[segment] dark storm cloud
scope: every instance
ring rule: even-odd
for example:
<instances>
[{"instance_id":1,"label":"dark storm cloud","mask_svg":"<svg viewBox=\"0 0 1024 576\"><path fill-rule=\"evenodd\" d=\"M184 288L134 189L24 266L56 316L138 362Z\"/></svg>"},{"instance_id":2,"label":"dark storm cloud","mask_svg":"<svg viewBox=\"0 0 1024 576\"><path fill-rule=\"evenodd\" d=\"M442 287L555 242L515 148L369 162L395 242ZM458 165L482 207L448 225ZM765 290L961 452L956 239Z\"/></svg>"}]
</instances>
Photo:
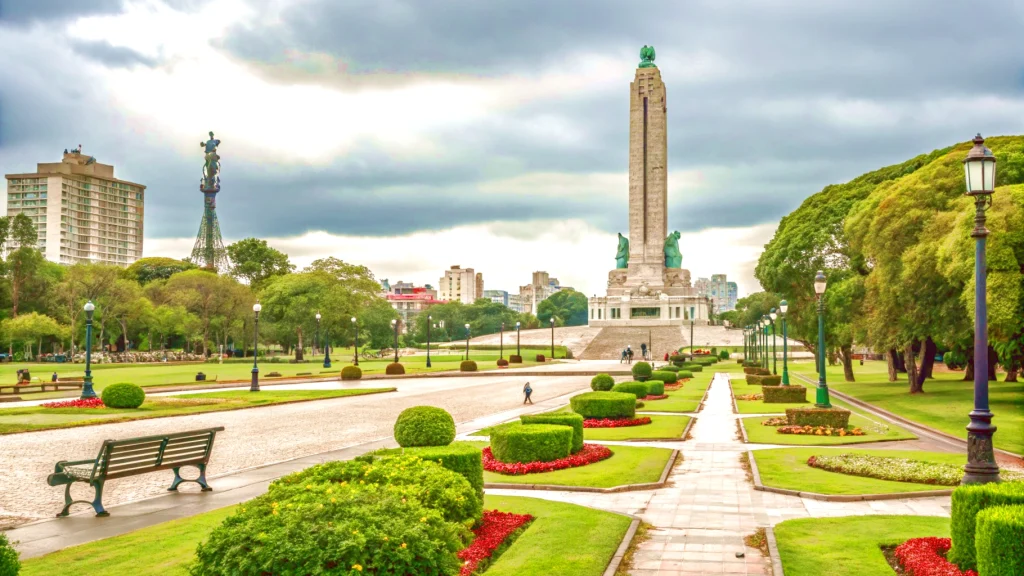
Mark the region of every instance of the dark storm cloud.
<instances>
[{"instance_id":1,"label":"dark storm cloud","mask_svg":"<svg viewBox=\"0 0 1024 576\"><path fill-rule=\"evenodd\" d=\"M82 0L78 1L64 0L0 0L0 24L8 23L13 24L25 24L42 21L69 20L79 17L121 13L123 0Z\"/></svg>"},{"instance_id":2,"label":"dark storm cloud","mask_svg":"<svg viewBox=\"0 0 1024 576\"><path fill-rule=\"evenodd\" d=\"M110 68L121 67L129 67L140 64L146 66L151 67L156 65L156 60L125 47L114 46L103 40L95 41L73 40L72 46L76 53L98 62Z\"/></svg>"}]
</instances>

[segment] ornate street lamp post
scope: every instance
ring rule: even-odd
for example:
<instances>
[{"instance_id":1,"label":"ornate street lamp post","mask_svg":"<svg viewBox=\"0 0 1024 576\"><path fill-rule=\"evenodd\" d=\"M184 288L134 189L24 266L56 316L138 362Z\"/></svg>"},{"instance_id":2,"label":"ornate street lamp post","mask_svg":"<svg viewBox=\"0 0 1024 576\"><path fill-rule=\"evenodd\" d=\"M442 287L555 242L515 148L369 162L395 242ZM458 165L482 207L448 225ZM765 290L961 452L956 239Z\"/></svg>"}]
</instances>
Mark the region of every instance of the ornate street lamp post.
<instances>
[{"instance_id":1,"label":"ornate street lamp post","mask_svg":"<svg viewBox=\"0 0 1024 576\"><path fill-rule=\"evenodd\" d=\"M694 350L693 341L694 341L693 337L694 321L691 316L690 329L690 339L689 343L690 347L690 360L693 361L694 357Z\"/></svg>"},{"instance_id":2,"label":"ornate street lamp post","mask_svg":"<svg viewBox=\"0 0 1024 576\"><path fill-rule=\"evenodd\" d=\"M466 333L466 360L469 361L469 351L470 329L470 324L466 323L465 325Z\"/></svg>"},{"instance_id":3,"label":"ornate street lamp post","mask_svg":"<svg viewBox=\"0 0 1024 576\"><path fill-rule=\"evenodd\" d=\"M748 343L748 333L746 328L744 326L743 333L743 341L744 345L743 358L744 363L748 361L747 345Z\"/></svg>"},{"instance_id":4,"label":"ornate street lamp post","mask_svg":"<svg viewBox=\"0 0 1024 576\"><path fill-rule=\"evenodd\" d=\"M503 359L503 333L505 325L504 321L503 323L502 321L500 328L500 346L499 359Z\"/></svg>"},{"instance_id":5,"label":"ornate street lamp post","mask_svg":"<svg viewBox=\"0 0 1024 576\"><path fill-rule=\"evenodd\" d=\"M392 319L391 323L393 327L394 331L394 345L395 357L394 362L397 364L399 360L398 351L398 319Z\"/></svg>"},{"instance_id":6,"label":"ornate street lamp post","mask_svg":"<svg viewBox=\"0 0 1024 576\"><path fill-rule=\"evenodd\" d=\"M815 406L819 408L831 408L826 380L826 358L824 323L824 294L826 287L826 279L822 271L818 270L814 282L814 289L818 303L818 348L819 370L819 380L816 395L816 401Z\"/></svg>"},{"instance_id":7,"label":"ornate street lamp post","mask_svg":"<svg viewBox=\"0 0 1024 576\"><path fill-rule=\"evenodd\" d=\"M354 336L354 341L353 364L354 366L358 366L358 326L356 317L352 317L351 320L353 326Z\"/></svg>"},{"instance_id":8,"label":"ornate street lamp post","mask_svg":"<svg viewBox=\"0 0 1024 576\"><path fill-rule=\"evenodd\" d=\"M319 346L319 339L320 327L321 315L319 311L315 314L316 324L316 328L314 340L314 355L317 350L316 350Z\"/></svg>"},{"instance_id":9,"label":"ornate street lamp post","mask_svg":"<svg viewBox=\"0 0 1024 576\"><path fill-rule=\"evenodd\" d=\"M751 339L754 350L754 359L759 368L761 365L760 332L760 320L755 320L751 328Z\"/></svg>"},{"instance_id":10,"label":"ornate street lamp post","mask_svg":"<svg viewBox=\"0 0 1024 576\"><path fill-rule=\"evenodd\" d=\"M788 365L787 360L787 332L786 313L788 309L788 304L786 300L782 300L780 303L779 308L782 321L783 337L783 350L784 348L783 362L782 385L789 385Z\"/></svg>"},{"instance_id":11,"label":"ornate street lamp post","mask_svg":"<svg viewBox=\"0 0 1024 576\"><path fill-rule=\"evenodd\" d=\"M550 317L551 335L551 357L553 361L555 354L555 319L553 315Z\"/></svg>"},{"instance_id":12,"label":"ornate street lamp post","mask_svg":"<svg viewBox=\"0 0 1024 576\"><path fill-rule=\"evenodd\" d=\"M426 363L426 367L429 368L431 367L430 349L430 334L432 319L432 315L428 314L426 326L427 354Z\"/></svg>"},{"instance_id":13,"label":"ornate street lamp post","mask_svg":"<svg viewBox=\"0 0 1024 576\"><path fill-rule=\"evenodd\" d=\"M259 383L258 354L258 326L259 314L262 308L260 303L258 302L253 305L254 317L254 362L251 374L252 374L250 392L260 392Z\"/></svg>"},{"instance_id":14,"label":"ornate street lamp post","mask_svg":"<svg viewBox=\"0 0 1024 576\"><path fill-rule=\"evenodd\" d=\"M772 308L769 315L771 320L772 338L772 367L773 375L777 375L777 358L775 321L777 317L777 313L776 308Z\"/></svg>"},{"instance_id":15,"label":"ornate street lamp post","mask_svg":"<svg viewBox=\"0 0 1024 576\"><path fill-rule=\"evenodd\" d=\"M95 398L97 396L93 388L93 381L91 371L91 355L92 323L95 306L90 300L84 306L84 310L86 314L86 363L83 387L80 398L83 399Z\"/></svg>"},{"instance_id":16,"label":"ornate street lamp post","mask_svg":"<svg viewBox=\"0 0 1024 576\"><path fill-rule=\"evenodd\" d=\"M520 334L521 322L517 320L516 324L517 340L517 344L516 348L517 352L516 356L521 358L520 345Z\"/></svg>"},{"instance_id":17,"label":"ornate street lamp post","mask_svg":"<svg viewBox=\"0 0 1024 576\"><path fill-rule=\"evenodd\" d=\"M993 436L997 428L991 424L993 417L989 407L988 367L986 239L989 233L986 227L986 210L990 205L995 186L996 159L991 151L984 146L984 139L978 134L973 140L973 147L964 161L967 195L973 197L976 209L975 226L970 236L976 239L975 266L975 324L974 347L974 409L969 413L970 421L966 428L968 432L968 458L962 484L979 484L999 481L999 468L994 456Z\"/></svg>"},{"instance_id":18,"label":"ornate street lamp post","mask_svg":"<svg viewBox=\"0 0 1024 576\"><path fill-rule=\"evenodd\" d=\"M763 368L768 371L769 368L768 341L768 331L770 320L769 314L764 314L762 318L762 327L761 334L764 352L763 359Z\"/></svg>"}]
</instances>

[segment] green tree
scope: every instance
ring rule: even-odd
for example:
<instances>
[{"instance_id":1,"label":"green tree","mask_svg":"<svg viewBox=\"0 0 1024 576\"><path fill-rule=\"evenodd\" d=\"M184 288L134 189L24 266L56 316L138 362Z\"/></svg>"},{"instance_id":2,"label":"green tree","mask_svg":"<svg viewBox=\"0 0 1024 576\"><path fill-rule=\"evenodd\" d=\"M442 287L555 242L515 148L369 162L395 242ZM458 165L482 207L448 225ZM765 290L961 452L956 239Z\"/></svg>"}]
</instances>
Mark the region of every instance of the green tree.
<instances>
[{"instance_id":1,"label":"green tree","mask_svg":"<svg viewBox=\"0 0 1024 576\"><path fill-rule=\"evenodd\" d=\"M42 354L42 338L63 338L67 331L54 318L32 312L4 320L2 324L2 330L13 348L13 343L17 342L25 344L28 358L32 356L31 352L33 343L39 342L38 352Z\"/></svg>"},{"instance_id":2,"label":"green tree","mask_svg":"<svg viewBox=\"0 0 1024 576\"><path fill-rule=\"evenodd\" d=\"M265 240L254 238L245 238L226 247L232 265L231 274L237 278L246 280L249 285L254 291L258 291L269 278L289 273L296 268L290 262L287 255L269 246Z\"/></svg>"},{"instance_id":3,"label":"green tree","mask_svg":"<svg viewBox=\"0 0 1024 576\"><path fill-rule=\"evenodd\" d=\"M144 286L155 280L165 280L177 273L198 268L193 264L184 260L162 257L147 257L138 260L126 268L124 272L125 277L134 280Z\"/></svg>"},{"instance_id":4,"label":"green tree","mask_svg":"<svg viewBox=\"0 0 1024 576\"><path fill-rule=\"evenodd\" d=\"M588 301L586 295L571 289L565 289L553 294L538 304L538 311L537 318L542 325L548 325L552 316L556 318L556 326L579 326L588 324Z\"/></svg>"},{"instance_id":5,"label":"green tree","mask_svg":"<svg viewBox=\"0 0 1024 576\"><path fill-rule=\"evenodd\" d=\"M163 287L173 303L183 306L198 318L201 326L202 352L204 356L209 356L210 327L213 319L224 314L232 304L231 299L233 292L232 285L236 283L234 279L203 270L196 269L174 274Z\"/></svg>"}]
</instances>

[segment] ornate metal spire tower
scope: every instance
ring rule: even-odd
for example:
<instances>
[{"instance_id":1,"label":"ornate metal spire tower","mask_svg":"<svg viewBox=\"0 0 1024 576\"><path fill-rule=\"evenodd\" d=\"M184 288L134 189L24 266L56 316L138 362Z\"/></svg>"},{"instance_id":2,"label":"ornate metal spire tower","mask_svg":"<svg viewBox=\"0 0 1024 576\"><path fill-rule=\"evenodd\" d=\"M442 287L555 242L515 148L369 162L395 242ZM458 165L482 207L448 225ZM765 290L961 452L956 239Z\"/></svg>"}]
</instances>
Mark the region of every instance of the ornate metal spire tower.
<instances>
[{"instance_id":1,"label":"ornate metal spire tower","mask_svg":"<svg viewBox=\"0 0 1024 576\"><path fill-rule=\"evenodd\" d=\"M193 263L213 272L225 272L230 266L230 262L224 246L216 213L216 196L220 189L219 175L220 171L220 158L217 152L220 140L214 138L214 134L211 130L209 141L199 143L205 150L205 161L200 189L204 196L204 212L195 244L190 259Z\"/></svg>"}]
</instances>

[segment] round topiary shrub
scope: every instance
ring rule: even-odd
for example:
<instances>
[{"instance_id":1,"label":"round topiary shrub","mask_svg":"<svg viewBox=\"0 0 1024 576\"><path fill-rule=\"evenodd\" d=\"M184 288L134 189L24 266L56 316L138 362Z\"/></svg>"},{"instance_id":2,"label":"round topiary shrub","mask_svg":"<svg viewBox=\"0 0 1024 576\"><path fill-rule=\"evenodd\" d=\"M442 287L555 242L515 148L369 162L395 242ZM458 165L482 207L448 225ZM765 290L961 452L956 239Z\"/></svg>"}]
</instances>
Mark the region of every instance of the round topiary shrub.
<instances>
[{"instance_id":1,"label":"round topiary shrub","mask_svg":"<svg viewBox=\"0 0 1024 576\"><path fill-rule=\"evenodd\" d=\"M652 371L651 365L649 363L641 361L636 363L632 368L632 374L636 380L642 382L650 378Z\"/></svg>"},{"instance_id":2,"label":"round topiary shrub","mask_svg":"<svg viewBox=\"0 0 1024 576\"><path fill-rule=\"evenodd\" d=\"M595 391L610 391L613 387L615 383L614 378L607 374L597 374L591 381L591 388Z\"/></svg>"},{"instance_id":3,"label":"round topiary shrub","mask_svg":"<svg viewBox=\"0 0 1024 576\"><path fill-rule=\"evenodd\" d=\"M649 388L645 382L623 382L615 385L612 389L613 392L617 392L633 394L637 400L643 400L649 393Z\"/></svg>"},{"instance_id":4,"label":"round topiary shrub","mask_svg":"<svg viewBox=\"0 0 1024 576\"><path fill-rule=\"evenodd\" d=\"M568 426L545 424L530 424L521 426L493 430L490 436L490 445L494 458L502 462L510 463L547 462L570 456L573 438L573 429Z\"/></svg>"},{"instance_id":5,"label":"round topiary shrub","mask_svg":"<svg viewBox=\"0 0 1024 576\"><path fill-rule=\"evenodd\" d=\"M497 366L502 367L506 367L509 365L509 361L503 358L500 358L497 362Z\"/></svg>"},{"instance_id":6,"label":"round topiary shrub","mask_svg":"<svg viewBox=\"0 0 1024 576\"><path fill-rule=\"evenodd\" d=\"M362 370L357 366L345 366L341 371L341 380L357 380L361 379L362 374Z\"/></svg>"},{"instance_id":7,"label":"round topiary shrub","mask_svg":"<svg viewBox=\"0 0 1024 576\"><path fill-rule=\"evenodd\" d=\"M671 384L676 382L678 378L677 373L672 371L664 371L660 370L653 372L651 378L653 379L660 380L667 384Z\"/></svg>"},{"instance_id":8,"label":"round topiary shrub","mask_svg":"<svg viewBox=\"0 0 1024 576\"><path fill-rule=\"evenodd\" d=\"M545 362L546 360L544 355L542 354L537 354L535 360L537 362Z\"/></svg>"},{"instance_id":9,"label":"round topiary shrub","mask_svg":"<svg viewBox=\"0 0 1024 576\"><path fill-rule=\"evenodd\" d=\"M653 396L660 396L665 394L665 382L656 379L652 379L644 383L648 388L648 395Z\"/></svg>"},{"instance_id":10,"label":"round topiary shrub","mask_svg":"<svg viewBox=\"0 0 1024 576\"><path fill-rule=\"evenodd\" d=\"M454 439L456 434L454 421L451 415L443 409L430 406L419 406L406 409L399 416L394 426L394 437L401 447L433 446L448 446Z\"/></svg>"},{"instance_id":11,"label":"round topiary shrub","mask_svg":"<svg viewBox=\"0 0 1024 576\"><path fill-rule=\"evenodd\" d=\"M730 354L728 350L722 350L719 354L719 358L722 360L727 360L730 358Z\"/></svg>"},{"instance_id":12,"label":"round topiary shrub","mask_svg":"<svg viewBox=\"0 0 1024 576\"><path fill-rule=\"evenodd\" d=\"M687 370L680 370L676 373L677 377L677 380L688 379L692 379L693 375L691 371Z\"/></svg>"},{"instance_id":13,"label":"round topiary shrub","mask_svg":"<svg viewBox=\"0 0 1024 576\"><path fill-rule=\"evenodd\" d=\"M393 362L394 363L389 363L386 367L385 373L388 375L405 375L405 368L401 363Z\"/></svg>"},{"instance_id":14,"label":"round topiary shrub","mask_svg":"<svg viewBox=\"0 0 1024 576\"><path fill-rule=\"evenodd\" d=\"M543 424L551 424L571 427L573 430L573 439L571 452L574 454L578 452L583 448L584 441L583 416L573 413L557 412L555 413L546 413L520 416L520 420L524 425Z\"/></svg>"},{"instance_id":15,"label":"round topiary shrub","mask_svg":"<svg viewBox=\"0 0 1024 576\"><path fill-rule=\"evenodd\" d=\"M14 549L9 542L5 534L0 533L0 576L15 576L19 573L21 565L18 551Z\"/></svg>"},{"instance_id":16,"label":"round topiary shrub","mask_svg":"<svg viewBox=\"0 0 1024 576\"><path fill-rule=\"evenodd\" d=\"M641 401L637 401L635 407L638 410L645 407L645 403Z\"/></svg>"},{"instance_id":17,"label":"round topiary shrub","mask_svg":"<svg viewBox=\"0 0 1024 576\"><path fill-rule=\"evenodd\" d=\"M592 392L577 395L570 399L570 403L572 410L587 419L596 419L609 418L613 419L626 418L633 418L635 414L636 395L631 393L611 392Z\"/></svg>"},{"instance_id":18,"label":"round topiary shrub","mask_svg":"<svg viewBox=\"0 0 1024 576\"><path fill-rule=\"evenodd\" d=\"M101 397L104 404L109 408L126 409L134 409L140 407L145 399L145 392L140 386L129 383L118 383L106 387L102 390Z\"/></svg>"},{"instance_id":19,"label":"round topiary shrub","mask_svg":"<svg viewBox=\"0 0 1024 576\"><path fill-rule=\"evenodd\" d=\"M510 355L509 360L510 363L517 363L521 364L523 362L522 357L521 355Z\"/></svg>"},{"instance_id":20,"label":"round topiary shrub","mask_svg":"<svg viewBox=\"0 0 1024 576\"><path fill-rule=\"evenodd\" d=\"M465 360L460 363L460 372L477 372L477 365L475 361L469 360Z\"/></svg>"}]
</instances>

